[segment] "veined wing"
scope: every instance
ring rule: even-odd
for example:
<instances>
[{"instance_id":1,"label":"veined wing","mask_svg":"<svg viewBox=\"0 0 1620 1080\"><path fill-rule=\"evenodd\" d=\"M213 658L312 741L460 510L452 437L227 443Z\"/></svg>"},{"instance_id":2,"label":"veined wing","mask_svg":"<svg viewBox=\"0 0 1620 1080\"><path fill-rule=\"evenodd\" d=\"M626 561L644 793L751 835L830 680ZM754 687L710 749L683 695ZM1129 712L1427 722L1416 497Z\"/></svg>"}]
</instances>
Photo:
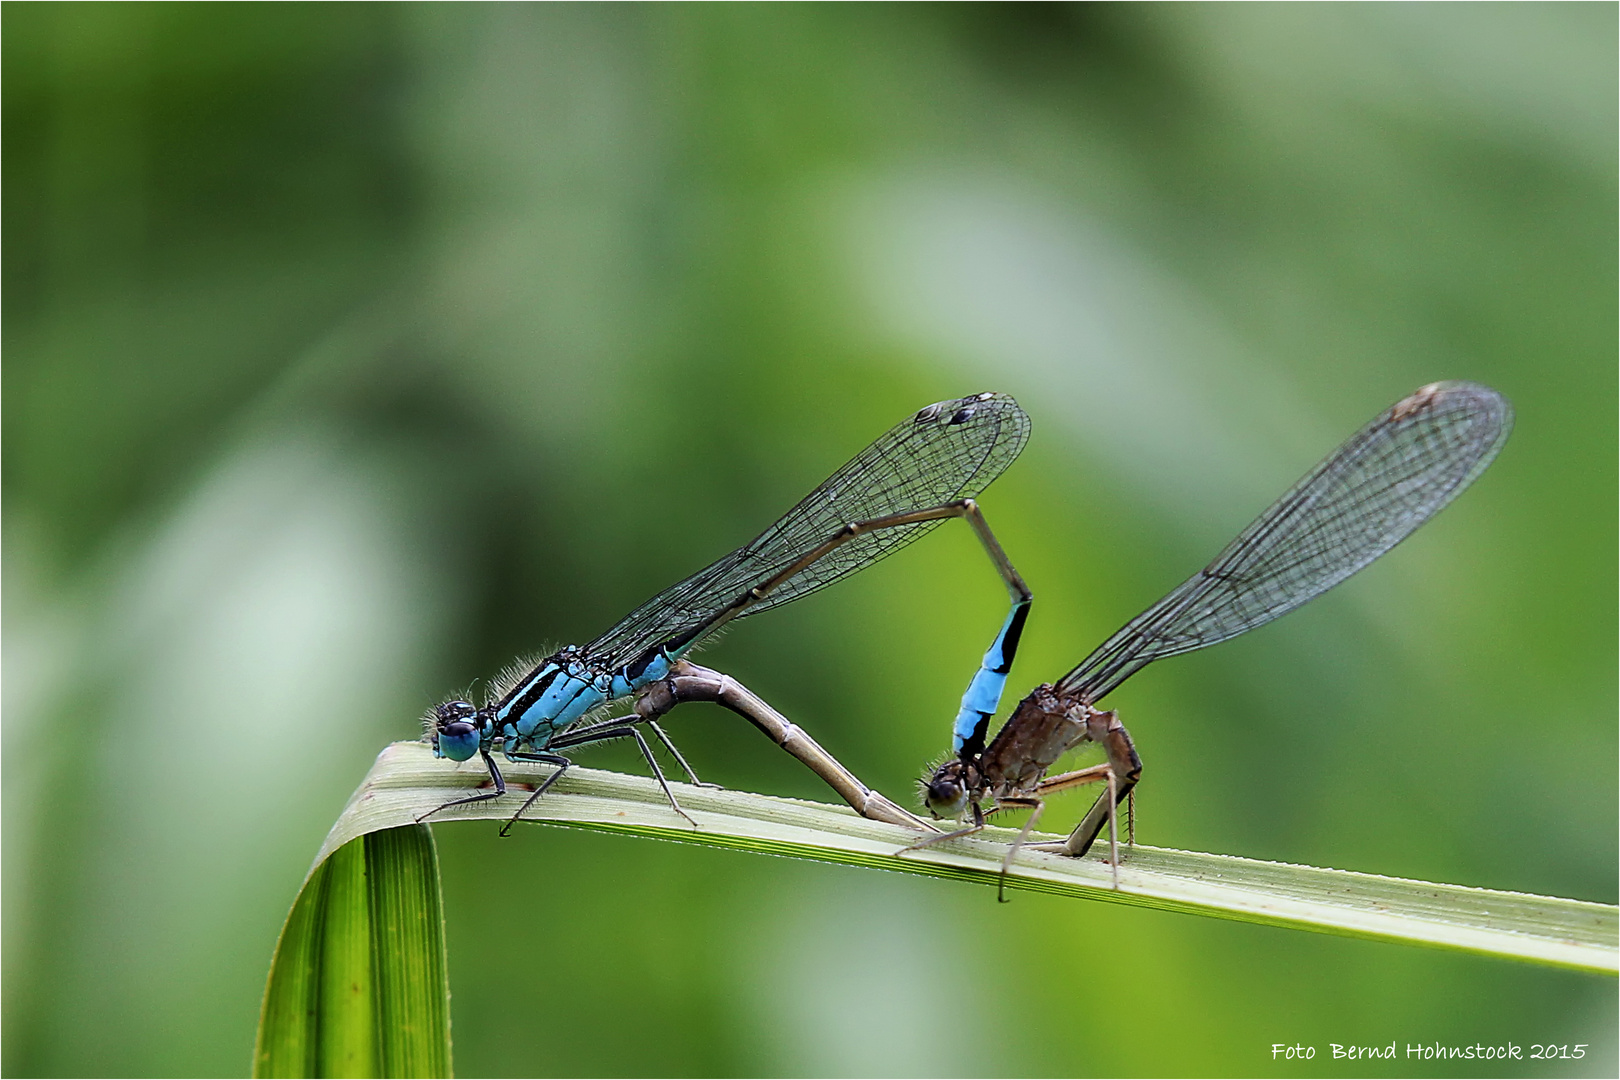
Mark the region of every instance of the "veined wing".
<instances>
[{"instance_id":1,"label":"veined wing","mask_svg":"<svg viewBox=\"0 0 1620 1080\"><path fill-rule=\"evenodd\" d=\"M923 509L977 495L1009 466L1027 442L1030 421L1011 396L991 393L932 404L879 437L752 541L647 601L584 649L587 660L615 669L668 642L701 640L746 592L792 565L847 524ZM858 536L799 572L735 617L750 615L794 600L882 559L940 524L937 520L893 527Z\"/></svg>"},{"instance_id":2,"label":"veined wing","mask_svg":"<svg viewBox=\"0 0 1620 1080\"><path fill-rule=\"evenodd\" d=\"M1450 381L1423 387L1373 420L1275 502L1206 567L1114 634L1058 683L1059 690L1095 703L1153 660L1203 648L1231 638L1294 610L1358 571L1399 543L1470 485L1492 461L1511 431L1513 412L1507 400L1488 386Z\"/></svg>"}]
</instances>

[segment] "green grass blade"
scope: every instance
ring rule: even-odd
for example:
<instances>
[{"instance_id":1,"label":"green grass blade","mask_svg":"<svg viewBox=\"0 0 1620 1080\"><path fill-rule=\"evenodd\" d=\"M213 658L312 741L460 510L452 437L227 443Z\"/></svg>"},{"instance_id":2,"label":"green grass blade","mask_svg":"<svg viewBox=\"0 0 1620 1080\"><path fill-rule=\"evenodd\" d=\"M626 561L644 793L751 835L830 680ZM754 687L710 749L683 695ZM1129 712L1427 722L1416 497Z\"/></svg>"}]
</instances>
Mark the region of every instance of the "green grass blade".
<instances>
[{"instance_id":1,"label":"green grass blade","mask_svg":"<svg viewBox=\"0 0 1620 1080\"><path fill-rule=\"evenodd\" d=\"M253 1072L258 1077L426 1077L451 1075L447 974L436 854L430 830L414 823L361 833L327 853L305 881L279 939L264 999Z\"/></svg>"},{"instance_id":2,"label":"green grass blade","mask_svg":"<svg viewBox=\"0 0 1620 1080\"><path fill-rule=\"evenodd\" d=\"M263 1002L256 1043L253 1073L256 1077L307 1077L317 1075L319 981L322 934L316 930L323 920L328 864L324 863L306 880L285 923L276 948Z\"/></svg>"},{"instance_id":3,"label":"green grass blade","mask_svg":"<svg viewBox=\"0 0 1620 1080\"><path fill-rule=\"evenodd\" d=\"M319 965L314 1008L317 1018L316 1076L325 1077L370 1077L379 1075L376 1046L378 1030L372 982L372 938L366 852L370 838L360 838L332 853L326 875L326 897L322 909L324 918L314 926L320 932Z\"/></svg>"},{"instance_id":4,"label":"green grass blade","mask_svg":"<svg viewBox=\"0 0 1620 1080\"><path fill-rule=\"evenodd\" d=\"M377 958L374 977L382 1075L393 1077L439 1077L451 1075L449 1000L441 899L437 863L430 830L415 824L368 835L366 853L371 889L372 942Z\"/></svg>"},{"instance_id":5,"label":"green grass blade","mask_svg":"<svg viewBox=\"0 0 1620 1080\"><path fill-rule=\"evenodd\" d=\"M1019 852L1007 886L1251 922L1470 952L1555 966L1612 974L1620 969L1620 913L1613 905L1139 846L1128 850L1116 892L1101 854L1078 860L1030 851ZM672 784L683 807L699 822L697 831L671 811L655 781L644 778L575 767L525 815L535 821L994 884L1012 830L997 829L901 857L894 854L916 837L906 829L861 818L845 807ZM319 859L361 835L407 823L486 781L477 761L457 765L435 758L423 742L400 742L385 749L327 838ZM502 763L512 792L507 798L453 808L432 820L506 819L551 769L524 763Z\"/></svg>"}]
</instances>

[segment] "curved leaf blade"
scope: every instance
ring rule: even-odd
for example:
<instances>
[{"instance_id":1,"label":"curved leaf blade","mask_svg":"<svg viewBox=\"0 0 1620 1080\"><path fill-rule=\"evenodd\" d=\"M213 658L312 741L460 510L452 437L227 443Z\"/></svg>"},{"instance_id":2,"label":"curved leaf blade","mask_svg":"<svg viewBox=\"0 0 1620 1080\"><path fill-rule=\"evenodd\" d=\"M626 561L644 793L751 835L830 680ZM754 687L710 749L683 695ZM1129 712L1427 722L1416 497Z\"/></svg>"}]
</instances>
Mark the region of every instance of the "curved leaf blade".
<instances>
[{"instance_id":1,"label":"curved leaf blade","mask_svg":"<svg viewBox=\"0 0 1620 1080\"><path fill-rule=\"evenodd\" d=\"M1006 884L1020 888L1250 922L1440 948L1609 974L1620 971L1620 911L1613 905L1214 855L1136 846L1123 861L1118 892L1101 854L1078 860L1025 850L1016 859ZM700 823L697 831L671 811L655 780L576 767L528 811L526 820L994 884L1012 830L998 829L898 857L894 854L916 838L907 829L861 818L846 808L739 792L671 784L683 806ZM359 835L407 823L486 781L476 761L459 765L435 758L422 742L399 742L384 750L323 845L321 858ZM505 820L551 771L542 765L502 764L512 791L506 798L447 809L432 820Z\"/></svg>"},{"instance_id":2,"label":"curved leaf blade","mask_svg":"<svg viewBox=\"0 0 1620 1080\"><path fill-rule=\"evenodd\" d=\"M447 969L436 853L430 830L414 823L360 834L324 856L305 881L278 941L264 998L254 1060L255 1077L451 1076Z\"/></svg>"}]
</instances>

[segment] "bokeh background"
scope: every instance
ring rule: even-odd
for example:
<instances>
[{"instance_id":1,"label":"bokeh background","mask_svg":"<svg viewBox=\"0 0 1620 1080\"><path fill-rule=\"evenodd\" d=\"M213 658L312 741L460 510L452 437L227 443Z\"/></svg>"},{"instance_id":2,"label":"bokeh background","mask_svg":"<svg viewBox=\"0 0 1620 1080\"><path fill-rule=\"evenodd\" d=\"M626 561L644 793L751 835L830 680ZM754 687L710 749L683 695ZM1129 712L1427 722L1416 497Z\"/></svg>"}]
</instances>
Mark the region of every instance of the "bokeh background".
<instances>
[{"instance_id":1,"label":"bokeh background","mask_svg":"<svg viewBox=\"0 0 1620 1080\"><path fill-rule=\"evenodd\" d=\"M1460 377L1496 385L1517 404L1517 433L1480 483L1418 536L1328 598L1240 641L1153 667L1115 696L1148 764L1137 815L1143 842L1611 902L1616 900L1616 6L1584 5L921 6L6 5L4 12L4 1072L8 1075L207 1075L245 1072L272 944L316 845L382 744L414 735L424 707L545 646L590 638L653 592L751 536L872 437L925 403L989 388L1016 394L1036 424L1029 450L981 502L1038 597L1011 688L1051 679L1203 561L1361 422L1423 382ZM1029 894L999 906L987 888L556 829L438 828L446 881L458 1071L468 1075L1381 1075L1418 1069L1329 1061L1327 1043L1591 1043L1581 1062L1517 1064L1504 1075L1615 1075L1615 982L1484 959ZM955 701L1006 601L967 530L950 525L874 570L736 630L705 655L809 728L867 781L904 800L924 762L946 750ZM824 798L814 779L727 713L688 705L671 726L699 771L730 786ZM1317 1045L1307 1068L1272 1061L1273 1042ZM637 769L633 751L606 747L584 763ZM1080 795L1049 811L1057 829L1088 804Z\"/></svg>"}]
</instances>

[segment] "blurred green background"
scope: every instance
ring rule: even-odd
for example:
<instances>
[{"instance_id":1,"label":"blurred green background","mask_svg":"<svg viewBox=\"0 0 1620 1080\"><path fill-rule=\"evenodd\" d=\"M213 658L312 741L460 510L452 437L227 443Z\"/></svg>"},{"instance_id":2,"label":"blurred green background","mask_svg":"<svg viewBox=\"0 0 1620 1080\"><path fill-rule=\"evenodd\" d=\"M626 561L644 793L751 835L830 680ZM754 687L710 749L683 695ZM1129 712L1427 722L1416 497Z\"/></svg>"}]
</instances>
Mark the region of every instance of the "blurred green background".
<instances>
[{"instance_id":1,"label":"blurred green background","mask_svg":"<svg viewBox=\"0 0 1620 1080\"><path fill-rule=\"evenodd\" d=\"M1426 381L1465 377L1498 386L1518 407L1517 433L1478 485L1409 544L1312 607L1222 648L1156 665L1114 696L1147 762L1137 833L1147 843L1613 902L1616 898L1616 9L1614 5L896 6L5 5L4 12L4 1063L6 1075L244 1073L273 940L318 842L384 742L413 736L424 707L545 646L591 638L641 600L755 533L849 455L923 403L991 388L1016 394L1035 420L1030 449L981 503L1038 598L1011 690L1052 678L1207 558L1299 474L1379 410ZM1332 1063L1327 1043L1593 1043L1584 1061L1500 1069L1504 1075L1615 1075L1615 982L1485 959L1024 894L1001 906L985 888L601 835L465 825L437 829L446 880L458 1072L468 1075L1414 1074L1417 1066ZM967 530L951 525L864 575L736 630L704 655L803 724L864 778L900 800L947 739L956 700L1006 601ZM671 727L700 772L731 787L828 798L811 776L728 713L687 705ZM1318 1045L1305 1068L1272 1061L1272 1043ZM638 768L633 750L582 753L591 766ZM1077 795L1048 812L1059 829L1089 802Z\"/></svg>"}]
</instances>

